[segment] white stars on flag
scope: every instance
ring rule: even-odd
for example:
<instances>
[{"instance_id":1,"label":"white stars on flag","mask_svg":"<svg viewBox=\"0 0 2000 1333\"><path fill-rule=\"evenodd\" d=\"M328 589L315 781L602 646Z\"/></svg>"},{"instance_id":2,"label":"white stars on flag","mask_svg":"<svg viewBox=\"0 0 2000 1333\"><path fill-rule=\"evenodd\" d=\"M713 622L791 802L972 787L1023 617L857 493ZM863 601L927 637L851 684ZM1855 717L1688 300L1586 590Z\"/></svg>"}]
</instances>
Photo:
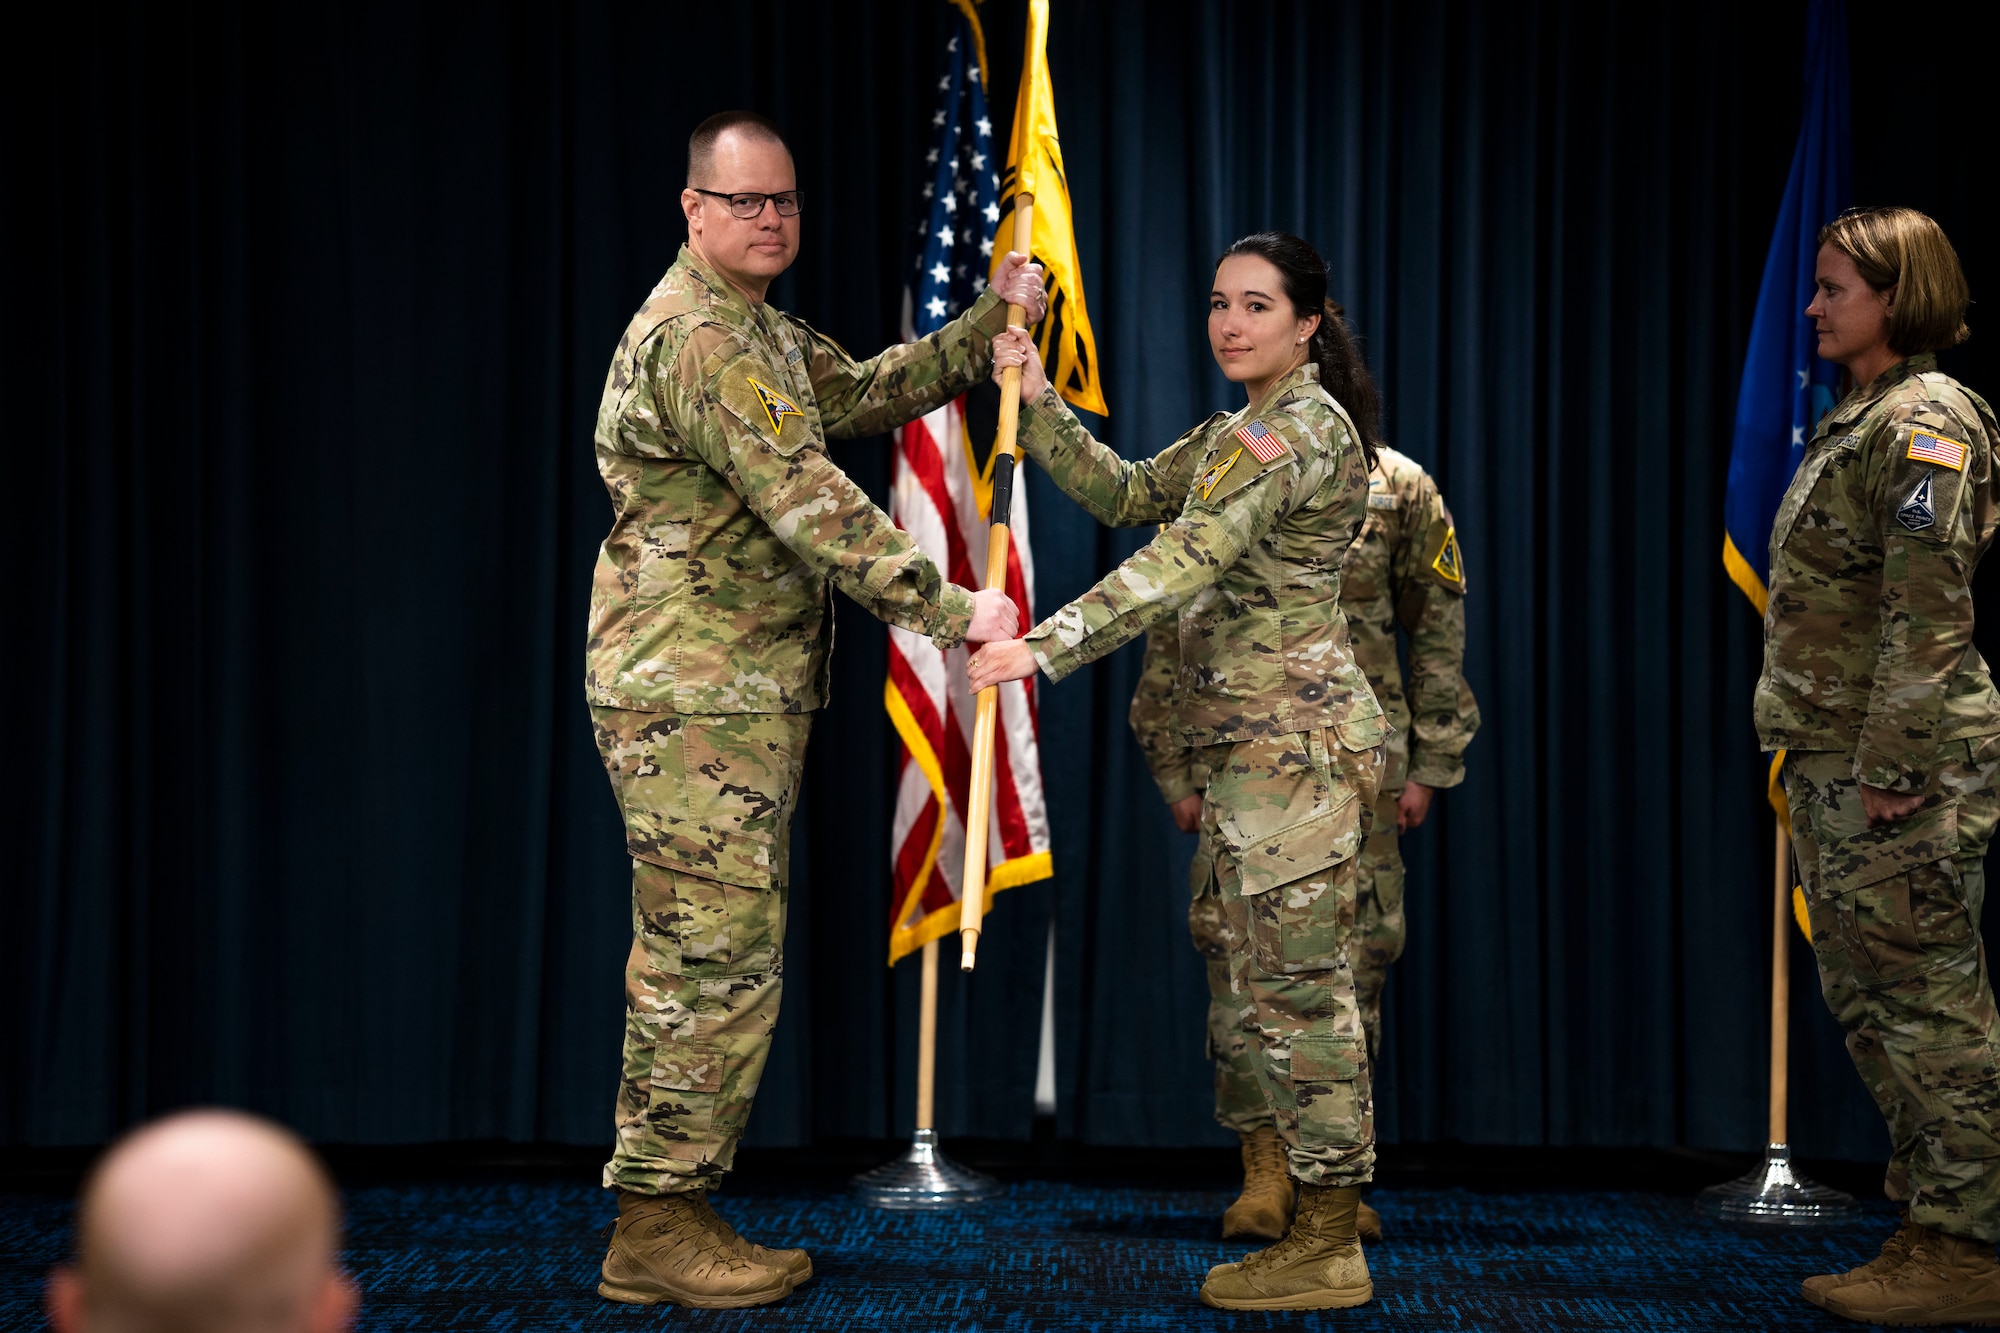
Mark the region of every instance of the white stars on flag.
<instances>
[{"instance_id":1,"label":"white stars on flag","mask_svg":"<svg viewBox=\"0 0 2000 1333\"><path fill-rule=\"evenodd\" d=\"M969 42L954 37L947 48L946 73L938 81L939 100L929 120L930 141L923 160L917 254L912 269L915 280L910 306L916 336L931 332L973 303L984 289L993 248L992 233L1001 216L998 201L999 182L990 142L994 127L986 112L985 93L968 53ZM979 248L977 258L970 252L975 243Z\"/></svg>"}]
</instances>

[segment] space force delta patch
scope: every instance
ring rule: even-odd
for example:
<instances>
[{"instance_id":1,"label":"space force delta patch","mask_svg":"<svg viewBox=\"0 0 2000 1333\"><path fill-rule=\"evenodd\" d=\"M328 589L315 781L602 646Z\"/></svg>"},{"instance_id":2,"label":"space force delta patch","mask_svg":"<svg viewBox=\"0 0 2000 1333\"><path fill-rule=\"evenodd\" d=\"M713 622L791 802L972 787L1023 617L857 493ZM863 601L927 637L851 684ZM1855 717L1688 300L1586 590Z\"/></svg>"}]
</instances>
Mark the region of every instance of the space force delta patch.
<instances>
[{"instance_id":1,"label":"space force delta patch","mask_svg":"<svg viewBox=\"0 0 2000 1333\"><path fill-rule=\"evenodd\" d=\"M1907 451L1908 459L1926 462L1960 471L1964 470L1968 451L1967 446L1959 442L1924 431L1913 431Z\"/></svg>"},{"instance_id":2,"label":"space force delta patch","mask_svg":"<svg viewBox=\"0 0 2000 1333\"><path fill-rule=\"evenodd\" d=\"M769 419L774 435L781 435L783 422L789 416L804 419L804 414L795 404L754 378L748 378L748 382L756 394Z\"/></svg>"},{"instance_id":3,"label":"space force delta patch","mask_svg":"<svg viewBox=\"0 0 2000 1333\"><path fill-rule=\"evenodd\" d=\"M1442 579L1452 584L1463 585L1465 580L1462 556L1454 528L1449 530L1431 566L1434 572Z\"/></svg>"},{"instance_id":4,"label":"space force delta patch","mask_svg":"<svg viewBox=\"0 0 2000 1333\"><path fill-rule=\"evenodd\" d=\"M1217 461L1196 478L1195 485L1203 500L1209 499L1217 486L1225 475L1243 454L1243 448L1239 447L1226 458Z\"/></svg>"},{"instance_id":5,"label":"space force delta patch","mask_svg":"<svg viewBox=\"0 0 2000 1333\"><path fill-rule=\"evenodd\" d=\"M1896 516L1900 524L1913 531L1919 531L1934 526L1935 514L1933 499L1933 479L1936 474L1927 472L1897 511Z\"/></svg>"}]
</instances>

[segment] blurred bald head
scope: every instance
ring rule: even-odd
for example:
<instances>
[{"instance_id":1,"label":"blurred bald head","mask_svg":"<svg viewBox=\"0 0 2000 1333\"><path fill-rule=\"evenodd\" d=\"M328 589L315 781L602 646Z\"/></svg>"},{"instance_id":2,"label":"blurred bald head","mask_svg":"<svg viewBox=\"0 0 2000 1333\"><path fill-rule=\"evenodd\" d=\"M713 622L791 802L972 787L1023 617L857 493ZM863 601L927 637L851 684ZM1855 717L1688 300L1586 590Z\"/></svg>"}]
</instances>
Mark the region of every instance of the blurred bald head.
<instances>
[{"instance_id":1,"label":"blurred bald head","mask_svg":"<svg viewBox=\"0 0 2000 1333\"><path fill-rule=\"evenodd\" d=\"M60 1333L331 1333L350 1325L356 1299L336 1264L339 1218L334 1190L319 1164L296 1138L271 1123L232 1111L197 1111L174 1116L137 1131L110 1150L85 1187L78 1224L76 1265L53 1276L49 1296L50 1318Z\"/></svg>"}]
</instances>

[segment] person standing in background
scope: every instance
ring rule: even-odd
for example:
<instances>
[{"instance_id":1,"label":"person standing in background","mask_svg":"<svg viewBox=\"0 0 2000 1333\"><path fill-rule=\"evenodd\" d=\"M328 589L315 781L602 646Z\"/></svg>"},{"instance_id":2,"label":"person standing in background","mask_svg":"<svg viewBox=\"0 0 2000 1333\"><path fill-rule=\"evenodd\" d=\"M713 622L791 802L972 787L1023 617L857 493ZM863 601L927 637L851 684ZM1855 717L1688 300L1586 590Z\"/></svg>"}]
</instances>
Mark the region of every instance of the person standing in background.
<instances>
[{"instance_id":1,"label":"person standing in background","mask_svg":"<svg viewBox=\"0 0 2000 1333\"><path fill-rule=\"evenodd\" d=\"M1818 355L1845 368L1853 388L1819 423L1772 524L1763 672L1755 693L1755 720L1765 749L1782 750L1791 829L1825 1001L1846 1032L1847 1049L1887 1123L1892 1147L1884 1187L1905 1213L1877 1258L1845 1273L1807 1278L1801 1292L1810 1303L1859 1322L1911 1325L2000 1321L2000 1026L1980 937L1985 855L2000 804L1991 779L2000 764L2000 701L1974 639L1973 575L1999 524L1993 467L2000 426L1985 400L1937 370L1934 352L1965 340L1968 290L1955 252L1933 219L1906 207L1849 211L1820 230L1812 305Z\"/></svg>"},{"instance_id":2,"label":"person standing in background","mask_svg":"<svg viewBox=\"0 0 2000 1333\"><path fill-rule=\"evenodd\" d=\"M1370 475L1367 521L1342 562L1341 600L1355 657L1392 726L1383 785L1359 860L1355 926L1347 948L1371 1060L1380 1068L1382 999L1388 968L1401 956L1406 939L1400 835L1424 824L1436 790L1458 785L1464 778L1463 755L1481 719L1464 674L1466 576L1453 520L1432 478L1414 460L1384 446ZM1245 1185L1223 1216L1223 1238L1277 1239L1285 1233L1295 1199L1280 1140L1258 1089L1242 1015L1243 1000L1228 984L1229 926L1215 887L1213 850L1199 842L1191 869L1190 933L1206 964L1210 994L1208 1049L1215 1066L1216 1117L1241 1140ZM1152 628L1128 720L1178 828L1198 833L1205 775L1182 736L1170 706L1180 646L1171 623ZM1380 1215L1364 1201L1357 1210L1357 1233L1366 1241L1381 1239ZM1408 679L1398 658L1397 627L1408 639Z\"/></svg>"}]
</instances>

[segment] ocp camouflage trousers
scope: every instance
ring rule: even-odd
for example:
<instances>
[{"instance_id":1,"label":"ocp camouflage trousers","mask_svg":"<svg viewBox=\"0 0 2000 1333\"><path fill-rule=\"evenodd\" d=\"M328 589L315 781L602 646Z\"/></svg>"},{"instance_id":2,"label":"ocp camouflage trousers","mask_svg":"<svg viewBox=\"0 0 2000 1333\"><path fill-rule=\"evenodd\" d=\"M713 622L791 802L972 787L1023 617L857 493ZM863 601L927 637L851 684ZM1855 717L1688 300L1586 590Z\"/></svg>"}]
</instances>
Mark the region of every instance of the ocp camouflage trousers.
<instances>
[{"instance_id":1,"label":"ocp camouflage trousers","mask_svg":"<svg viewBox=\"0 0 2000 1333\"><path fill-rule=\"evenodd\" d=\"M1229 956L1234 937L1215 880L1212 851L1205 836L1199 839L1191 871L1190 932L1195 948L1204 957L1210 997L1206 1051L1214 1066L1215 1112L1218 1123L1242 1135L1273 1122L1271 1112L1256 1078L1245 999L1231 990ZM1350 968L1371 1064L1379 1059L1382 997L1389 968L1405 950L1406 930L1403 902L1405 875L1396 826L1396 792L1381 792L1375 803L1374 821L1357 864L1355 922L1349 944Z\"/></svg>"},{"instance_id":2,"label":"ocp camouflage trousers","mask_svg":"<svg viewBox=\"0 0 2000 1333\"><path fill-rule=\"evenodd\" d=\"M1202 759L1210 775L1204 798L1197 895L1190 914L1197 941L1208 961L1211 995L1209 1044L1217 1065L1217 1119L1239 1131L1271 1122L1285 1143L1292 1176L1309 1184L1356 1185L1373 1177L1374 1137L1367 1051L1348 955L1355 919L1356 862L1381 773L1383 749L1351 750L1329 729L1205 747Z\"/></svg>"},{"instance_id":3,"label":"ocp camouflage trousers","mask_svg":"<svg viewBox=\"0 0 2000 1333\"><path fill-rule=\"evenodd\" d=\"M640 1193L688 1192L711 1187L732 1164L766 1061L781 998L789 832L811 720L810 714L681 715L592 708L598 744L620 804L633 863L632 942L626 969L626 1022L614 1154L604 1170L604 1184Z\"/></svg>"},{"instance_id":4,"label":"ocp camouflage trousers","mask_svg":"<svg viewBox=\"0 0 2000 1333\"><path fill-rule=\"evenodd\" d=\"M1807 899L1823 997L1845 1031L1850 1056L1887 1122L1892 1145L1884 1189L1892 1199L1907 1202L1911 1221L1956 1235L2000 1241L2000 1027L1979 932L1984 890L1983 859L2000 805L1989 780L2000 763L2000 737L1946 746L1951 755L1914 815L1890 825L1869 829L1849 753L1791 752L1783 766L1796 859Z\"/></svg>"}]
</instances>

